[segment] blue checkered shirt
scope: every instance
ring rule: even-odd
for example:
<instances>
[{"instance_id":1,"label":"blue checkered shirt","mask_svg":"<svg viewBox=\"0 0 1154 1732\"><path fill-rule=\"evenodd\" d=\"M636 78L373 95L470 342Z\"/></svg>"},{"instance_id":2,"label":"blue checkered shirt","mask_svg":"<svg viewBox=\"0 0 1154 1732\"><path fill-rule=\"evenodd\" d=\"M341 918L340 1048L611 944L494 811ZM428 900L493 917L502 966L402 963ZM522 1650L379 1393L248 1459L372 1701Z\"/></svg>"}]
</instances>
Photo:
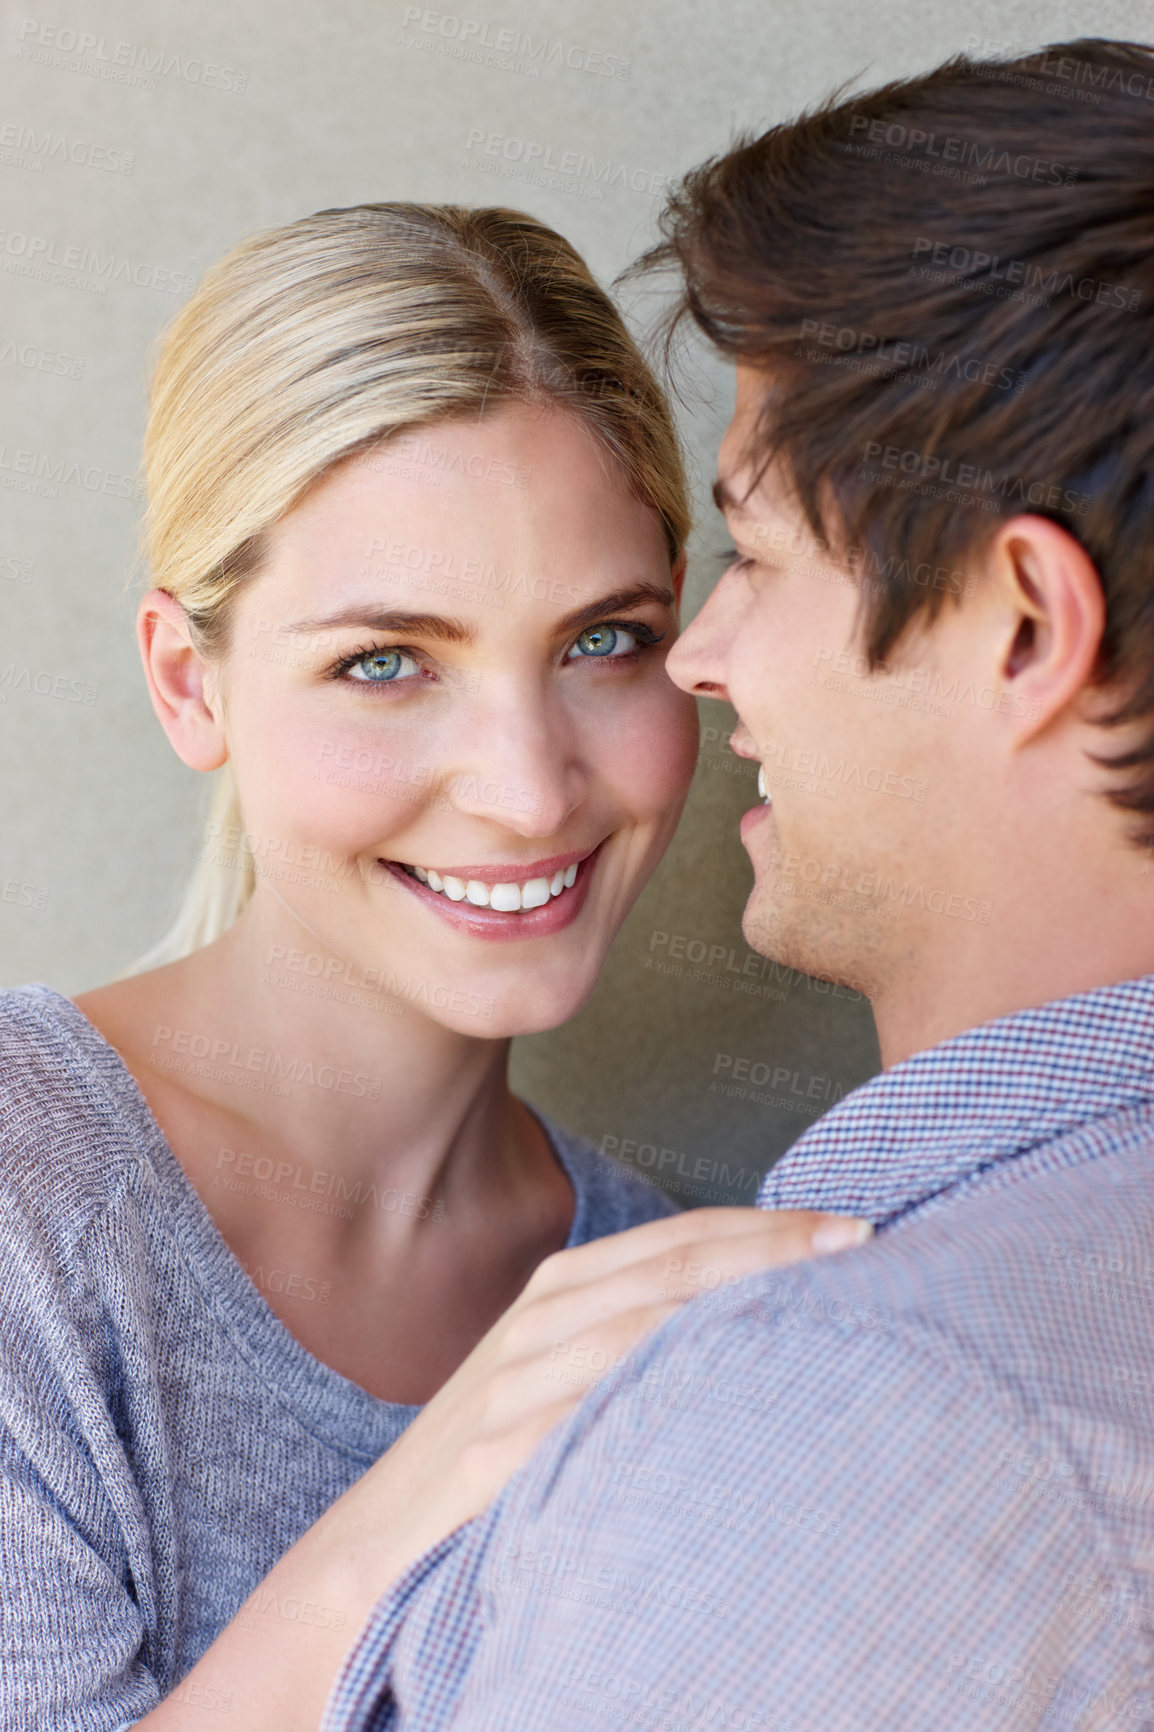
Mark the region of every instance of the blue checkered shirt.
<instances>
[{"instance_id":1,"label":"blue checkered shirt","mask_svg":"<svg viewBox=\"0 0 1154 1732\"><path fill-rule=\"evenodd\" d=\"M748 1279L692 1301L595 1387L486 1512L414 1563L377 1606L333 1688L324 1732L595 1732L611 1724L663 1732L914 1732L979 1728L1154 1727L1154 975L1023 1011L964 1033L873 1078L806 1132L767 1177L759 1202L866 1214L882 1231L865 1247Z\"/></svg>"}]
</instances>

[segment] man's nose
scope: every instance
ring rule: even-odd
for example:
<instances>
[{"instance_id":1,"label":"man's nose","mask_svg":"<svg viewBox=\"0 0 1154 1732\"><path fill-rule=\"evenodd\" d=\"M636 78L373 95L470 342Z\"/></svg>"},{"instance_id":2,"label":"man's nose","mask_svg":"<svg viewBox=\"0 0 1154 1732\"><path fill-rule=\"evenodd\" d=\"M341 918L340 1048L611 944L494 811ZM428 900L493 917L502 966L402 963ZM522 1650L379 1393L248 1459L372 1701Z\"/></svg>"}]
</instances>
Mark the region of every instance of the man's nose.
<instances>
[{"instance_id":1,"label":"man's nose","mask_svg":"<svg viewBox=\"0 0 1154 1732\"><path fill-rule=\"evenodd\" d=\"M673 646L666 660L666 670L674 683L689 693L728 699L727 674L730 653L738 635L741 613L738 579L727 572L722 577L704 605Z\"/></svg>"}]
</instances>

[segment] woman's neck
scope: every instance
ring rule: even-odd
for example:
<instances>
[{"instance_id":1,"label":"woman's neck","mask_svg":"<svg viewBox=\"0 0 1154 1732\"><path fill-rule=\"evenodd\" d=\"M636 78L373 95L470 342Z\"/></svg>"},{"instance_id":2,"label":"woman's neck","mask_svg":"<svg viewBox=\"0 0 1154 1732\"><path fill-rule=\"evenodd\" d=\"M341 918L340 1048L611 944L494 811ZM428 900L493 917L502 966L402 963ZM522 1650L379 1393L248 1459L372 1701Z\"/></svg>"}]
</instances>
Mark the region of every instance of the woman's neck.
<instances>
[{"instance_id":1,"label":"woman's neck","mask_svg":"<svg viewBox=\"0 0 1154 1732\"><path fill-rule=\"evenodd\" d=\"M573 1190L536 1118L508 1092L508 1042L455 1032L426 1015L408 992L397 1003L376 989L337 982L324 957L318 974L303 964L306 953L252 908L223 938L175 964L81 996L78 1006L121 1053L170 1145L232 1252L294 1335L314 1356L382 1399L410 1402L427 1400L516 1296L542 1258L565 1244L573 1218ZM293 1273L302 1292L325 1294L323 1306L268 1287L268 1271Z\"/></svg>"},{"instance_id":2,"label":"woman's neck","mask_svg":"<svg viewBox=\"0 0 1154 1732\"><path fill-rule=\"evenodd\" d=\"M165 1129L165 1101L190 1103L220 1147L203 1151L210 1165L247 1153L339 1176L342 1191L373 1185L418 1198L478 1203L492 1187L517 1189L534 1134L529 1114L508 1092L508 1042L446 1028L422 1009L424 982L391 983L400 990L384 991L379 976L311 946L307 935L289 929L276 906L251 906L222 938L178 962L82 996L78 1005L123 1055ZM219 1133L231 1124L230 1142Z\"/></svg>"}]
</instances>

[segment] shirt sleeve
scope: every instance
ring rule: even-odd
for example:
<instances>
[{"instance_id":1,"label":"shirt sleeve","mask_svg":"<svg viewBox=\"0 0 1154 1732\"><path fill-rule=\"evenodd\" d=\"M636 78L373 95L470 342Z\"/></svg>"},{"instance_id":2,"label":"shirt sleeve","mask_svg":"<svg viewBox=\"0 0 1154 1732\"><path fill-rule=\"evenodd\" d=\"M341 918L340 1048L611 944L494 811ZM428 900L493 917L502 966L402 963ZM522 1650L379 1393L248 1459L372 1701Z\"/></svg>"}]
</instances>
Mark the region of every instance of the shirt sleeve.
<instances>
[{"instance_id":1,"label":"shirt sleeve","mask_svg":"<svg viewBox=\"0 0 1154 1732\"><path fill-rule=\"evenodd\" d=\"M12 1194L0 1195L0 1556L0 1723L7 1732L121 1732L157 1705L161 1693L149 1667L149 1576L125 1545L125 1528L140 1522L138 1496L75 1300L43 1228ZM114 1361L115 1343L108 1340L103 1351Z\"/></svg>"},{"instance_id":2,"label":"shirt sleeve","mask_svg":"<svg viewBox=\"0 0 1154 1732\"><path fill-rule=\"evenodd\" d=\"M334 1684L320 1732L356 1726L363 1732L393 1732L413 1714L434 1724L453 1725L459 1692L467 1682L481 1630L477 1616L478 1572L486 1561L490 1532L497 1515L497 1506L437 1544L397 1579L366 1621ZM394 1688L401 1670L419 1682L420 1702L399 1699Z\"/></svg>"},{"instance_id":3,"label":"shirt sleeve","mask_svg":"<svg viewBox=\"0 0 1154 1732\"><path fill-rule=\"evenodd\" d=\"M1033 1496L1015 1467L1037 1443L1022 1431L1008 1402L944 1355L930 1332L844 1323L795 1303L773 1316L755 1302L727 1316L699 1301L672 1319L545 1444L486 1517L409 1584L407 1601L384 1601L358 1644L362 1676L376 1668L370 1699L391 1717L345 1711L338 1686L325 1732L387 1727L394 1732L596 1732L610 1722L654 1728L736 1727L742 1732L942 1732L1126 1723L1154 1712L1145 1662L1131 1631L1080 1612L1068 1585L1104 1567L1074 1507Z\"/></svg>"}]
</instances>

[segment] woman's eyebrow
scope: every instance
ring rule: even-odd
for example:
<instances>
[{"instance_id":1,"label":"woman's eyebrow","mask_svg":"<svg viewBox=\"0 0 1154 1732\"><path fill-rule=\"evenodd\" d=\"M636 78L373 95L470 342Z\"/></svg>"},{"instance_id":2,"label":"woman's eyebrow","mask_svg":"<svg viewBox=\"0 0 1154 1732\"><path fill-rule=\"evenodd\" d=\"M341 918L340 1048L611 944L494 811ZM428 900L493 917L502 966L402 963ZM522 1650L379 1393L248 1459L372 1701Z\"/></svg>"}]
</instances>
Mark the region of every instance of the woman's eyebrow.
<instances>
[{"instance_id":1,"label":"woman's eyebrow","mask_svg":"<svg viewBox=\"0 0 1154 1732\"><path fill-rule=\"evenodd\" d=\"M672 587L644 582L608 594L566 615L556 624L557 635L579 632L585 627L605 619L608 615L622 612L648 602L672 609L676 607L676 597Z\"/></svg>"},{"instance_id":2,"label":"woman's eyebrow","mask_svg":"<svg viewBox=\"0 0 1154 1732\"><path fill-rule=\"evenodd\" d=\"M302 620L283 628L287 633L304 635L356 627L377 631L413 635L449 643L470 644L476 640L475 629L452 617L395 610L385 610L355 603L328 616Z\"/></svg>"},{"instance_id":3,"label":"woman's eyebrow","mask_svg":"<svg viewBox=\"0 0 1154 1732\"><path fill-rule=\"evenodd\" d=\"M301 620L281 629L293 635L319 634L342 628L357 628L423 637L442 642L467 645L476 642L476 629L459 620L446 616L376 608L369 604L354 603L330 615ZM611 592L563 617L555 627L558 635L576 632L615 613L649 602L668 608L676 607L676 597L671 587L644 582Z\"/></svg>"}]
</instances>

